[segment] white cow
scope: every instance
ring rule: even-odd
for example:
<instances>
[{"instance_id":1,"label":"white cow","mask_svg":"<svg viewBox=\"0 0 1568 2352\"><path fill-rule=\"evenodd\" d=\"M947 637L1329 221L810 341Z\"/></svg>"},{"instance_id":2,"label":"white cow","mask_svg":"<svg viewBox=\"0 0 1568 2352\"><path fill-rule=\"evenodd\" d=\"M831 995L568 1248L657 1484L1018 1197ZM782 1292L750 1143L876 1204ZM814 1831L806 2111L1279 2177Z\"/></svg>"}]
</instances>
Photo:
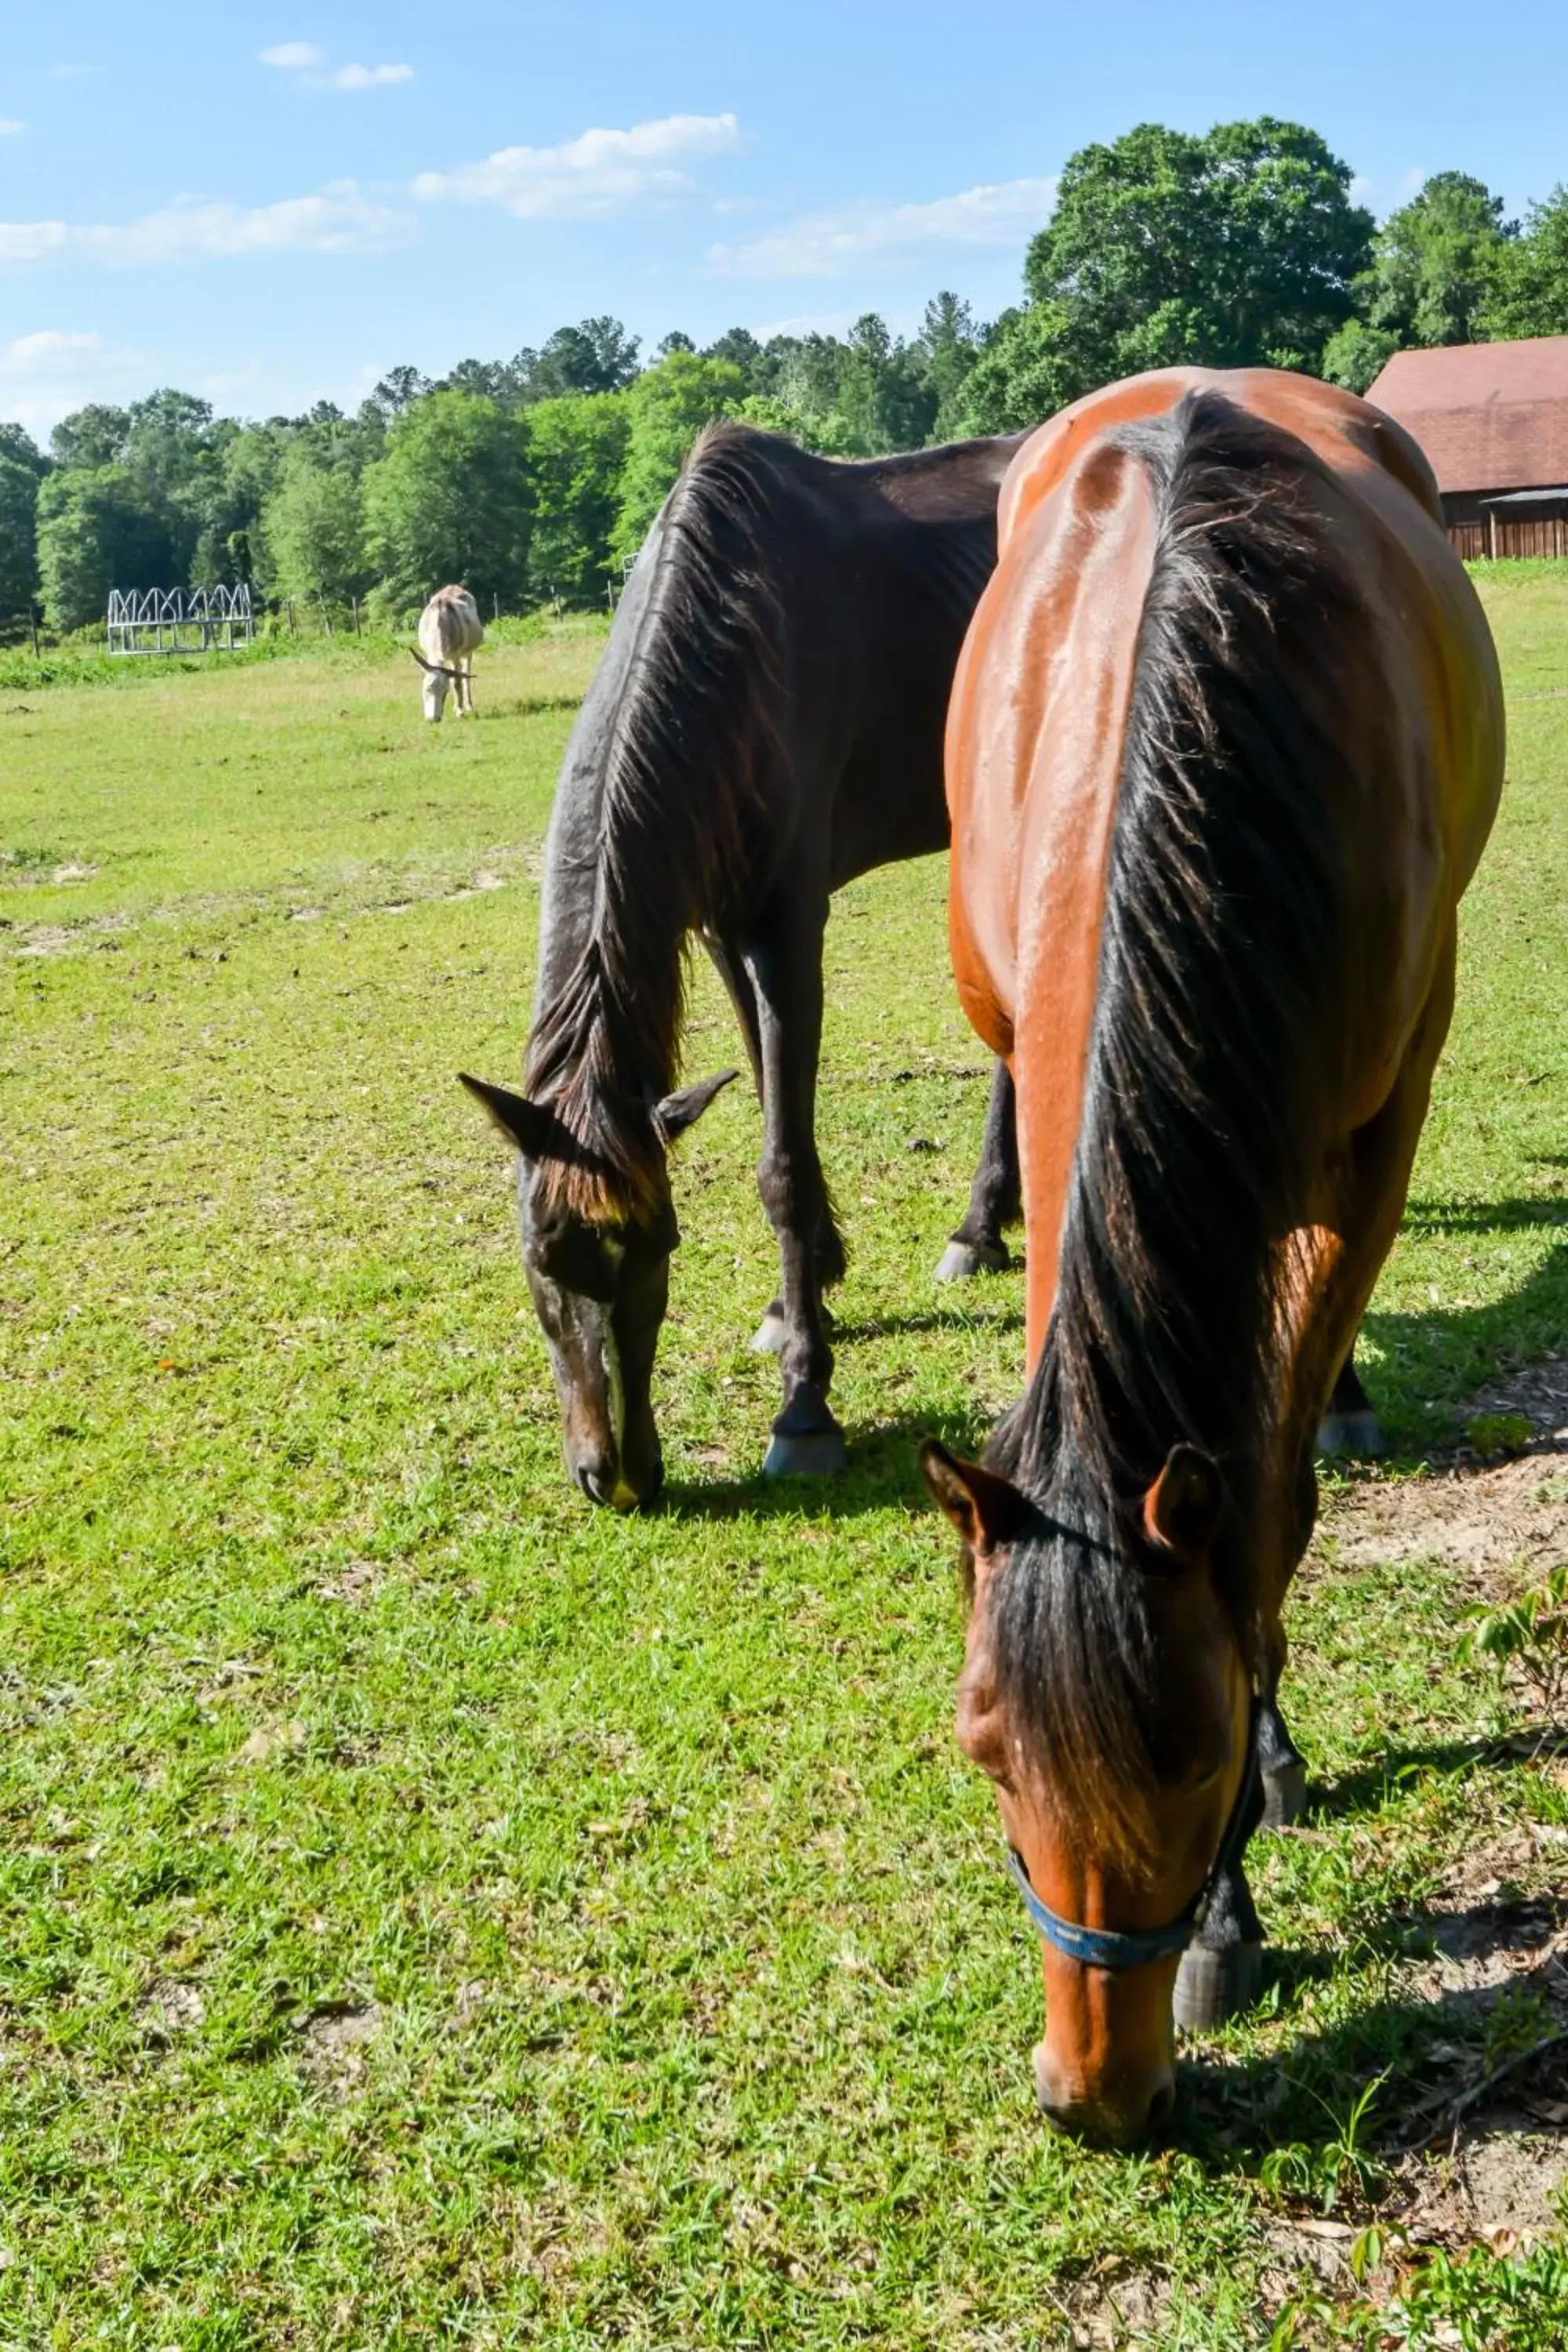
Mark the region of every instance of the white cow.
<instances>
[{"instance_id":1,"label":"white cow","mask_svg":"<svg viewBox=\"0 0 1568 2352\"><path fill-rule=\"evenodd\" d=\"M449 684L454 688L457 717L472 714L472 656L485 636L476 599L467 587L448 585L436 592L423 610L417 628L420 650L414 655L426 673L422 684L423 709L427 720L438 721L442 717Z\"/></svg>"}]
</instances>

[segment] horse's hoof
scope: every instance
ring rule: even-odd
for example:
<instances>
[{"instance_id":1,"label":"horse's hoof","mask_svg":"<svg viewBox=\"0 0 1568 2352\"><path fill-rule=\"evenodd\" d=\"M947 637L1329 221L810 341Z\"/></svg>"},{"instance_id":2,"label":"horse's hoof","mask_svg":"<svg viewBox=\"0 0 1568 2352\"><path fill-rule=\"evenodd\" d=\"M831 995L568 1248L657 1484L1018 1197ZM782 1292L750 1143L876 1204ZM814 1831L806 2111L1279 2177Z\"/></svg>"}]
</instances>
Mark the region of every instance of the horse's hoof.
<instances>
[{"instance_id":1,"label":"horse's hoof","mask_svg":"<svg viewBox=\"0 0 1568 2352\"><path fill-rule=\"evenodd\" d=\"M935 1279L942 1283L969 1280L980 1275L1005 1271L1011 1263L1009 1252L1004 1243L971 1244L955 1238L950 1242L937 1268Z\"/></svg>"},{"instance_id":2,"label":"horse's hoof","mask_svg":"<svg viewBox=\"0 0 1568 2352\"><path fill-rule=\"evenodd\" d=\"M1256 2002L1261 1985L1262 1947L1258 1943L1243 1943L1213 1949L1195 1944L1188 1948L1180 1963L1173 1995L1173 2018L1177 2026L1191 2032L1212 2030Z\"/></svg>"},{"instance_id":3,"label":"horse's hoof","mask_svg":"<svg viewBox=\"0 0 1568 2352\"><path fill-rule=\"evenodd\" d=\"M1320 1457L1374 1459L1384 1453L1384 1439L1375 1412L1369 1408L1343 1413L1331 1412L1324 1416L1317 1431L1316 1448Z\"/></svg>"},{"instance_id":4,"label":"horse's hoof","mask_svg":"<svg viewBox=\"0 0 1568 2352\"><path fill-rule=\"evenodd\" d=\"M763 1467L766 1477L827 1477L842 1474L848 1465L843 1433L836 1428L790 1434L774 1433Z\"/></svg>"},{"instance_id":5,"label":"horse's hoof","mask_svg":"<svg viewBox=\"0 0 1568 2352\"><path fill-rule=\"evenodd\" d=\"M781 1316L769 1312L763 1318L749 1344L752 1353L781 1355L786 1343L787 1332L785 1322Z\"/></svg>"},{"instance_id":6,"label":"horse's hoof","mask_svg":"<svg viewBox=\"0 0 1568 2352\"><path fill-rule=\"evenodd\" d=\"M1264 1803L1259 1826L1265 1829L1276 1830L1287 1827L1297 1820L1305 1809L1308 1781L1307 1766L1300 1758L1288 1760L1277 1767L1264 1769L1261 1773Z\"/></svg>"}]
</instances>

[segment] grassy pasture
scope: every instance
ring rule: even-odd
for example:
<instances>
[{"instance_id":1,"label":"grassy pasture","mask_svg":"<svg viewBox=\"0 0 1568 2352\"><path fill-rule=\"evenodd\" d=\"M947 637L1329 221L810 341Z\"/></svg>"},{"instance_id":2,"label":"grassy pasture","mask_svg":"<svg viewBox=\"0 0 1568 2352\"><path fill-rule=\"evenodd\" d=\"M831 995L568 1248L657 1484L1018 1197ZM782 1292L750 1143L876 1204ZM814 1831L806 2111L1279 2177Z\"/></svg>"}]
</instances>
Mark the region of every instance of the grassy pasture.
<instances>
[{"instance_id":1,"label":"grassy pasture","mask_svg":"<svg viewBox=\"0 0 1568 2352\"><path fill-rule=\"evenodd\" d=\"M594 1515L564 1485L544 1357L515 1266L506 1164L451 1073L514 1074L530 999L537 860L558 758L596 646L583 633L498 648L481 664L478 724L423 728L412 664L357 651L0 697L0 2347L143 2352L420 2346L1225 2347L1324 2341L1545 2348L1568 2329L1568 2259L1547 2226L1492 2243L1435 2158L1400 2158L1408 2122L1565 2022L1549 1948L1467 2007L1443 1969L1456 1920L1502 1945L1526 1917L1559 1927L1568 1777L1552 1751L1506 1738L1510 1699L1456 1658L1455 1621L1479 1577L1435 1534L1393 1559L1353 1535L1365 1481L1337 1496L1293 1615L1292 1718L1318 1781L1308 1832L1259 1842L1253 1877L1277 1955L1260 2013L1194 2053L1175 2144L1135 2159L1089 2156L1047 2136L1031 2109L1038 1969L998 1858L991 1801L948 1727L961 1639L949 1540L916 1492L916 1433L975 1444L1018 1384L1022 1295L1010 1276L957 1300L929 1279L970 1177L986 1082L945 980L940 860L846 892L832 924L823 1134L851 1246L836 1389L853 1469L829 1491L756 1484L776 1375L744 1348L774 1273L752 1182L756 1108L731 1088L683 1150L676 1189L684 1230L658 1385L671 1493L646 1519ZM1568 1328L1568 582L1525 569L1485 582L1510 679L1513 750L1503 820L1468 906L1460 1005L1403 1237L1374 1304L1364 1360L1400 1458L1375 1489L1398 1502L1479 1391L1563 1345ZM1543 1570L1530 1532L1568 1491L1562 1457L1540 1455L1496 1587ZM716 984L696 973L689 1071L739 1057ZM1475 2165L1551 2120L1484 2129L1486 2100L1468 2109ZM1528 2079L1568 2105L1548 2055Z\"/></svg>"}]
</instances>

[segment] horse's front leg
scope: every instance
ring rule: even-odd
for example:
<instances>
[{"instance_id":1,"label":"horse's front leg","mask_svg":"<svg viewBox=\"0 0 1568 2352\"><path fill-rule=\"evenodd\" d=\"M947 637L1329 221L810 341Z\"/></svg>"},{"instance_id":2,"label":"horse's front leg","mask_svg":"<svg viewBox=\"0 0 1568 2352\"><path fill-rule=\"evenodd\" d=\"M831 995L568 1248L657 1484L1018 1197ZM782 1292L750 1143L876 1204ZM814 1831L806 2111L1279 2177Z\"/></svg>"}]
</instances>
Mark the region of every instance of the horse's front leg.
<instances>
[{"instance_id":1,"label":"horse's front leg","mask_svg":"<svg viewBox=\"0 0 1568 2352\"><path fill-rule=\"evenodd\" d=\"M764 1140L758 1173L759 1192L777 1240L782 1275L777 1307L784 1398L763 1468L769 1475L835 1474L846 1466L843 1435L826 1402L834 1365L822 1303L822 1286L843 1274L844 1255L815 1141L815 1101L822 1014L821 954L826 899L808 917L794 911L744 957L756 1006L763 1079Z\"/></svg>"},{"instance_id":2,"label":"horse's front leg","mask_svg":"<svg viewBox=\"0 0 1568 2352\"><path fill-rule=\"evenodd\" d=\"M1003 1232L1022 1213L1014 1080L1005 1062L996 1059L983 1137L981 1159L974 1176L967 1214L952 1237L936 1271L937 1281L952 1281L1005 1269L1011 1261Z\"/></svg>"}]
</instances>

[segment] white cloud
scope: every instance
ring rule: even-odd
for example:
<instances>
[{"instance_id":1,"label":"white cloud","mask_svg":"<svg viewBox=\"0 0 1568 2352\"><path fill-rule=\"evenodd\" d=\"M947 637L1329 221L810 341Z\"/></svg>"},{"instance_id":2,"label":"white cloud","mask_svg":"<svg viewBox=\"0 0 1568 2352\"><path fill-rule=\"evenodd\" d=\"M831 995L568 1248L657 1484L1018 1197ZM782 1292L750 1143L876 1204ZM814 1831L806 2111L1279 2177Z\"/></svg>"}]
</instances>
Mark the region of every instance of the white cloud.
<instances>
[{"instance_id":1,"label":"white cloud","mask_svg":"<svg viewBox=\"0 0 1568 2352\"><path fill-rule=\"evenodd\" d=\"M415 69L407 64L391 63L371 67L356 64L349 64L336 69L330 76L331 87L341 90L355 91L405 83L415 79Z\"/></svg>"},{"instance_id":2,"label":"white cloud","mask_svg":"<svg viewBox=\"0 0 1568 2352\"><path fill-rule=\"evenodd\" d=\"M416 79L414 67L405 63L386 63L372 66L353 62L328 69L326 52L314 43L290 42L274 46L258 52L258 61L270 68L298 75L308 88L353 92L407 83Z\"/></svg>"},{"instance_id":3,"label":"white cloud","mask_svg":"<svg viewBox=\"0 0 1568 2352\"><path fill-rule=\"evenodd\" d=\"M570 142L552 147L513 146L447 173L426 172L415 179L412 192L418 199L495 204L520 218L596 218L641 204L687 194L695 184L681 164L735 152L742 143L737 117L727 112L714 116L679 115L648 121L626 130L591 129Z\"/></svg>"},{"instance_id":4,"label":"white cloud","mask_svg":"<svg viewBox=\"0 0 1568 2352\"><path fill-rule=\"evenodd\" d=\"M35 331L12 341L0 354L0 366L8 371L29 372L46 368L59 369L90 355L95 357L102 352L102 338L96 332L47 330Z\"/></svg>"},{"instance_id":5,"label":"white cloud","mask_svg":"<svg viewBox=\"0 0 1568 2352\"><path fill-rule=\"evenodd\" d=\"M122 225L75 225L56 221L0 224L0 265L23 265L47 258L86 258L116 265L153 264L289 251L324 253L382 251L406 241L411 226L406 216L365 197L351 181L311 194L248 209L226 202L184 200Z\"/></svg>"},{"instance_id":6,"label":"white cloud","mask_svg":"<svg viewBox=\"0 0 1568 2352\"><path fill-rule=\"evenodd\" d=\"M960 194L923 203L885 206L871 200L806 215L757 237L710 248L709 267L722 274L766 278L837 276L864 264L936 247L1011 247L1040 226L1050 214L1056 199L1056 180L1041 177L976 186Z\"/></svg>"},{"instance_id":7,"label":"white cloud","mask_svg":"<svg viewBox=\"0 0 1568 2352\"><path fill-rule=\"evenodd\" d=\"M122 346L111 346L97 332L42 328L0 344L0 416L16 420L42 444L59 418L95 398L120 402L134 396L151 380L167 380L146 352Z\"/></svg>"},{"instance_id":8,"label":"white cloud","mask_svg":"<svg viewBox=\"0 0 1568 2352\"><path fill-rule=\"evenodd\" d=\"M13 135L21 132L25 127L23 122L16 119L0 117L0 136Z\"/></svg>"}]
</instances>

